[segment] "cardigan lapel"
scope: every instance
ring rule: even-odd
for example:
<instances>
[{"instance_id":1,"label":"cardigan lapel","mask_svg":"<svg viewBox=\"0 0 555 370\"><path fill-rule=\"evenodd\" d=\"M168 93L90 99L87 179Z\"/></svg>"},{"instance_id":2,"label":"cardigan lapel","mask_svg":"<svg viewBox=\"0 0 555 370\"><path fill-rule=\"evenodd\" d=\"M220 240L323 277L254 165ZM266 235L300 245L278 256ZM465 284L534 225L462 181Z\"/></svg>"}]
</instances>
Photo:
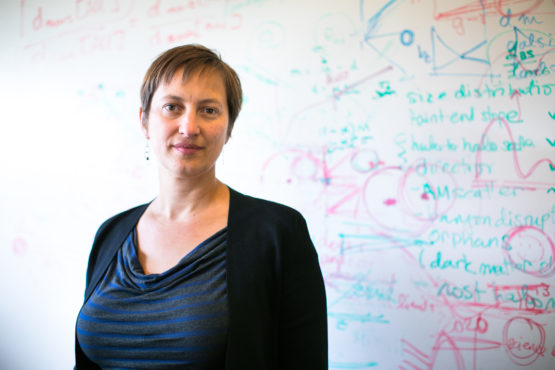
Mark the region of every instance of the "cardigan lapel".
<instances>
[{"instance_id":1,"label":"cardigan lapel","mask_svg":"<svg viewBox=\"0 0 555 370\"><path fill-rule=\"evenodd\" d=\"M136 225L138 221L150 203L147 203L122 213L116 216L101 227L95 239L91 253L87 274L87 284L85 292L85 302L88 299L101 279L104 275L111 262L129 234Z\"/></svg>"},{"instance_id":2,"label":"cardigan lapel","mask_svg":"<svg viewBox=\"0 0 555 370\"><path fill-rule=\"evenodd\" d=\"M268 278L260 278L268 275L268 269L272 269L275 265L275 260L270 259L274 250L269 245L270 233L260 229L260 220L264 220L267 216L260 200L245 195L230 188L230 202L228 220L227 253L226 257L227 289L229 308L229 321L226 357L226 369L245 368L245 363L250 365L246 368L261 369L272 369L277 364L272 364L268 361L274 358L277 338L275 322L270 319L277 314L276 293L277 289Z\"/></svg>"}]
</instances>

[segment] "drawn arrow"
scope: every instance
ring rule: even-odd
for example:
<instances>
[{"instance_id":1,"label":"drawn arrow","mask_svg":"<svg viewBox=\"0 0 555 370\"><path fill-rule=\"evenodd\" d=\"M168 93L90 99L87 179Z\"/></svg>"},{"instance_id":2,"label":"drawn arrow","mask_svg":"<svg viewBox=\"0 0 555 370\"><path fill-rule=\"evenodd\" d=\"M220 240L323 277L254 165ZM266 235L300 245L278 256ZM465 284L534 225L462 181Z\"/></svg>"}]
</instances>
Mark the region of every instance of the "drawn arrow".
<instances>
[{"instance_id":1,"label":"drawn arrow","mask_svg":"<svg viewBox=\"0 0 555 370\"><path fill-rule=\"evenodd\" d=\"M555 171L555 166L553 164L549 163L549 166L551 171Z\"/></svg>"},{"instance_id":2,"label":"drawn arrow","mask_svg":"<svg viewBox=\"0 0 555 370\"><path fill-rule=\"evenodd\" d=\"M548 138L546 138L547 142L551 145L549 146L555 146L555 138L554 141L552 141Z\"/></svg>"},{"instance_id":3,"label":"drawn arrow","mask_svg":"<svg viewBox=\"0 0 555 370\"><path fill-rule=\"evenodd\" d=\"M549 116L553 119L555 120L555 112L551 113L553 112L548 112Z\"/></svg>"}]
</instances>

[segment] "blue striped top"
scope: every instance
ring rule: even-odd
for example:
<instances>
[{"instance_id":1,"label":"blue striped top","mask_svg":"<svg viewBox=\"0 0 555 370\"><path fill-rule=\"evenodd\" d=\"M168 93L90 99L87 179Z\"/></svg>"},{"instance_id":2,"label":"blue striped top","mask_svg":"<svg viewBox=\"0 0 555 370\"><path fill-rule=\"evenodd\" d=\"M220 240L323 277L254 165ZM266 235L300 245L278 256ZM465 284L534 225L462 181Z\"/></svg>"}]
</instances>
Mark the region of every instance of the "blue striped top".
<instances>
[{"instance_id":1,"label":"blue striped top","mask_svg":"<svg viewBox=\"0 0 555 370\"><path fill-rule=\"evenodd\" d=\"M207 369L224 368L229 308L227 298L226 269L225 265L227 229L226 227L200 244L183 258L177 265L164 273L145 275L138 259L136 245L136 230L130 233L105 275L81 310L77 320L77 334L80 345L87 356L103 368L114 369L130 368L137 369L166 369L181 368Z\"/></svg>"}]
</instances>

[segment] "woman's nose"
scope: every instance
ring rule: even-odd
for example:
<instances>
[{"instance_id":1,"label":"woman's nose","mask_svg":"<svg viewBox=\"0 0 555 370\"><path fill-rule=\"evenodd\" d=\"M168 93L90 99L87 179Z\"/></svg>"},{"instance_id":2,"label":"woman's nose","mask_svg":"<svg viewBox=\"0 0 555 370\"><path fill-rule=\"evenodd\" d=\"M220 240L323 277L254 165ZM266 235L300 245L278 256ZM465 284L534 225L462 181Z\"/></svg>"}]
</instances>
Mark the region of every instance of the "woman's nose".
<instances>
[{"instance_id":1,"label":"woman's nose","mask_svg":"<svg viewBox=\"0 0 555 370\"><path fill-rule=\"evenodd\" d=\"M200 128L198 122L198 118L196 113L193 109L189 109L182 117L180 121L179 132L183 135L188 136L186 137L192 136L197 136L200 132Z\"/></svg>"}]
</instances>

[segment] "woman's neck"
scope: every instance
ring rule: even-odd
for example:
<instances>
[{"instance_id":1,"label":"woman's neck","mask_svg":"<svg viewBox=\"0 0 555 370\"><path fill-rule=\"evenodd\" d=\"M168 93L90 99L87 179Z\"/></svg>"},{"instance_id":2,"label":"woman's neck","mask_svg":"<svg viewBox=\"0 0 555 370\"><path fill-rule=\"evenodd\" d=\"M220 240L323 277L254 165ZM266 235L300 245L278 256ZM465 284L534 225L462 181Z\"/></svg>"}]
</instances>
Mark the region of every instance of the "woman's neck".
<instances>
[{"instance_id":1,"label":"woman's neck","mask_svg":"<svg viewBox=\"0 0 555 370\"><path fill-rule=\"evenodd\" d=\"M152 211L158 215L171 220L189 219L196 216L200 212L212 206L221 201L227 201L228 197L228 188L216 178L214 172L213 174L192 179L177 178L160 174L159 179L160 192L158 197L154 200Z\"/></svg>"}]
</instances>

